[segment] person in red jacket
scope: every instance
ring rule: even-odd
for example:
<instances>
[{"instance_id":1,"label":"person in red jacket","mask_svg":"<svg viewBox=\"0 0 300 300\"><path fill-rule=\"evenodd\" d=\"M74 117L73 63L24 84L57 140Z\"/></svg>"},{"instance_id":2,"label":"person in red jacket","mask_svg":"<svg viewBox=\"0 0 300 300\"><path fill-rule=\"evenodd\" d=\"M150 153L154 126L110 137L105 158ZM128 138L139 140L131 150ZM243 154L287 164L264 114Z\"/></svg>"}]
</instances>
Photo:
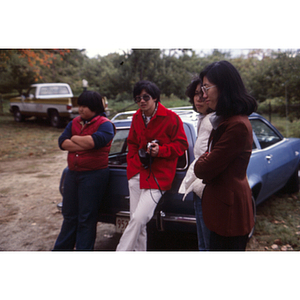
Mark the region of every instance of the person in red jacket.
<instances>
[{"instance_id":1,"label":"person in red jacket","mask_svg":"<svg viewBox=\"0 0 300 300\"><path fill-rule=\"evenodd\" d=\"M153 82L141 80L135 84L133 92L134 100L138 104L139 108L133 116L130 130L127 141L128 145L127 165L127 174L130 197L130 221L121 238L116 250L119 251L146 251L147 247L147 240L146 225L152 217L157 204L165 191L170 189L175 175L178 158L187 150L188 146L187 138L180 117L172 111L164 107L160 102L160 90Z\"/></svg>"},{"instance_id":2,"label":"person in red jacket","mask_svg":"<svg viewBox=\"0 0 300 300\"><path fill-rule=\"evenodd\" d=\"M96 230L99 206L107 185L109 176L108 159L111 143L115 133L115 128L113 124L110 120L106 118L101 95L99 93L91 91L84 91L78 98L79 116L73 119L67 126L62 134L59 138L59 145L61 149L68 151L68 170L65 178L64 185L63 203L62 212L64 218L60 233L57 239L53 250L73 250L75 246L77 250L93 250L96 236Z\"/></svg>"},{"instance_id":3,"label":"person in red jacket","mask_svg":"<svg viewBox=\"0 0 300 300\"><path fill-rule=\"evenodd\" d=\"M240 75L234 66L227 61L219 61L209 65L199 74L203 84L202 88L203 96L208 106L216 112L210 119L213 129L209 139L207 152L200 156L194 166L195 175L202 180L206 185L204 189L202 200L202 206L204 222L210 230L210 250L245 250L249 235L254 225L251 190L247 178L246 171L251 154L253 141L251 123L247 117L258 108L256 101L246 90Z\"/></svg>"}]
</instances>

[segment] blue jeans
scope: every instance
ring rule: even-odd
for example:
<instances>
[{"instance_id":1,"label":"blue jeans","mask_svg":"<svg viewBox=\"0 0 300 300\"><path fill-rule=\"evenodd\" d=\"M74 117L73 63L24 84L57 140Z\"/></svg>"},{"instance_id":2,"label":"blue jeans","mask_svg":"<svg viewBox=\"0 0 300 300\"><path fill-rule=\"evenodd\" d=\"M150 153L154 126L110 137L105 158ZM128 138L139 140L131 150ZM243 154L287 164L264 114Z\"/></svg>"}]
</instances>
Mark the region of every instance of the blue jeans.
<instances>
[{"instance_id":1,"label":"blue jeans","mask_svg":"<svg viewBox=\"0 0 300 300\"><path fill-rule=\"evenodd\" d=\"M77 250L93 250L96 237L97 222L99 209L101 200L105 192L108 183L109 175L109 168L99 170L79 172L68 170L64 182L64 189L62 213L64 218L61 230L56 242L53 250L73 250L75 246Z\"/></svg>"},{"instance_id":2,"label":"blue jeans","mask_svg":"<svg viewBox=\"0 0 300 300\"><path fill-rule=\"evenodd\" d=\"M198 243L198 249L201 251L207 251L209 250L210 232L210 231L206 226L203 219L202 208L202 200L195 193L194 195L194 205L196 220L197 229Z\"/></svg>"}]
</instances>

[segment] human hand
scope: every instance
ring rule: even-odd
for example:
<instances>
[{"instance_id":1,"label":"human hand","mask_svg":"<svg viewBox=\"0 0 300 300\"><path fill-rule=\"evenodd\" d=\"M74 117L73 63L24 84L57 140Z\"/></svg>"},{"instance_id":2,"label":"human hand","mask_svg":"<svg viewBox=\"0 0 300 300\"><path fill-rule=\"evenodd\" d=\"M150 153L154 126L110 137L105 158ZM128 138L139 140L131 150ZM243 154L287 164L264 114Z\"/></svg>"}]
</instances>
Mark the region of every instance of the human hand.
<instances>
[{"instance_id":1,"label":"human hand","mask_svg":"<svg viewBox=\"0 0 300 300\"><path fill-rule=\"evenodd\" d=\"M152 142L154 143L150 143L150 145L147 149L147 153L151 155L152 157L156 157L158 155L159 149L159 144Z\"/></svg>"}]
</instances>

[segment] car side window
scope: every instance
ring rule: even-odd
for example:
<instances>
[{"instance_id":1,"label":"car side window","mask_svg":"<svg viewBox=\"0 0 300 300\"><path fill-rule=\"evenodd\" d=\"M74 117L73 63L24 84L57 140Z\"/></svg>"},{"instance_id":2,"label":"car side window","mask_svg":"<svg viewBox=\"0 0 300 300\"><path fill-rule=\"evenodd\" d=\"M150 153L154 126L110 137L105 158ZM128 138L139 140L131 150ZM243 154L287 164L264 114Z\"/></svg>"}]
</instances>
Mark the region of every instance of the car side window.
<instances>
[{"instance_id":1,"label":"car side window","mask_svg":"<svg viewBox=\"0 0 300 300\"><path fill-rule=\"evenodd\" d=\"M252 127L252 128L260 144L262 150L281 141L282 139L274 130L261 120L257 119L252 119L250 120Z\"/></svg>"}]
</instances>

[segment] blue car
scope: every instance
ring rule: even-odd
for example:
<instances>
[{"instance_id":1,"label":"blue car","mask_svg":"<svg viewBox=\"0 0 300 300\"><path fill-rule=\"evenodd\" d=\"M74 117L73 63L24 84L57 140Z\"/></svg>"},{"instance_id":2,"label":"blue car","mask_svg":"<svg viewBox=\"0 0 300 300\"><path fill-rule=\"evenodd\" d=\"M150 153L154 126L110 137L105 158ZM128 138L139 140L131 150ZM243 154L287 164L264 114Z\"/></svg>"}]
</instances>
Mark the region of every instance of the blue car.
<instances>
[{"instance_id":1,"label":"blue car","mask_svg":"<svg viewBox=\"0 0 300 300\"><path fill-rule=\"evenodd\" d=\"M247 171L247 175L253 196L253 208L255 214L256 206L278 191L283 189L288 193L293 193L299 191L299 182L298 173L300 161L300 138L284 138L274 126L259 114L255 113L249 116L253 131L253 149ZM193 203L193 196L191 192L182 202L183 194L178 194L178 190L190 163L194 160L193 150L196 139L196 128L197 114L190 107L186 108L177 108L173 109L182 119L189 144L189 148L178 161L176 174L171 189L165 193L158 205L154 216L147 226L157 231L180 231L196 233L196 222ZM126 171L127 140L133 112L126 112L118 115L112 119L117 129L112 145L109 157L110 177L108 187L99 212L99 222L116 224L116 232L123 233L129 221L129 195ZM60 190L63 195L63 185L66 168L61 177Z\"/></svg>"}]
</instances>

